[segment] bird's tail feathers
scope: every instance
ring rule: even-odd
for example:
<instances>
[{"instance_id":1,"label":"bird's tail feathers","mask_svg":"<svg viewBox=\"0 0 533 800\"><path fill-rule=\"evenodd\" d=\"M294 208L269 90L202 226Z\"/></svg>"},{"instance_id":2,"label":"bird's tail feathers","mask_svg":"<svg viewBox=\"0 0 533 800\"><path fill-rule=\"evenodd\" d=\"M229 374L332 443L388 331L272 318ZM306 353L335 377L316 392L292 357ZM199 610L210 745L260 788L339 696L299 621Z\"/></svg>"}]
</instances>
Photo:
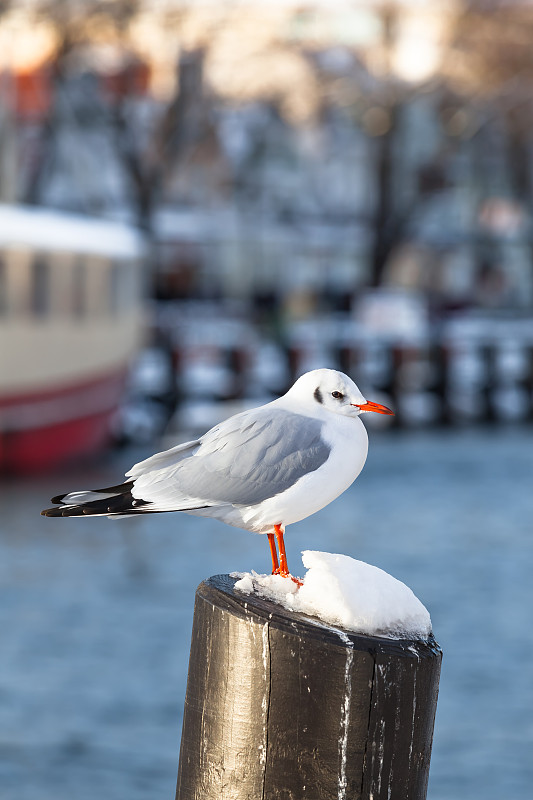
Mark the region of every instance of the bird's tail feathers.
<instances>
[{"instance_id":1,"label":"bird's tail feathers","mask_svg":"<svg viewBox=\"0 0 533 800\"><path fill-rule=\"evenodd\" d=\"M51 502L57 504L53 507L43 510L41 514L49 517L90 516L110 516L135 514L147 509L151 505L145 501L133 498L131 490L135 482L129 481L119 485L95 490L89 490L77 491L53 497Z\"/></svg>"},{"instance_id":2,"label":"bird's tail feathers","mask_svg":"<svg viewBox=\"0 0 533 800\"><path fill-rule=\"evenodd\" d=\"M78 491L56 496L50 500L56 506L42 510L41 515L49 517L98 516L106 516L112 518L120 518L137 514L170 511L192 511L207 508L207 505L202 505L190 498L188 502L183 498L184 502L177 507L170 505L166 507L159 507L153 502L133 497L132 491L135 481L128 481L116 486L93 490Z\"/></svg>"}]
</instances>

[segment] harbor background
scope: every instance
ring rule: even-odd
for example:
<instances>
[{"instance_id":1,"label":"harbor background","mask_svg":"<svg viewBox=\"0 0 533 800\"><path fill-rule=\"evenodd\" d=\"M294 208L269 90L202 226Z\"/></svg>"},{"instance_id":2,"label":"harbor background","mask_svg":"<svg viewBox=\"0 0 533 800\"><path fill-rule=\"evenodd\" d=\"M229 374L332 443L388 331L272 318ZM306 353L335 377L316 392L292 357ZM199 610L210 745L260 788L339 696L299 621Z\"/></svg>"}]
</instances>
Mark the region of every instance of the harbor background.
<instances>
[{"instance_id":1,"label":"harbor background","mask_svg":"<svg viewBox=\"0 0 533 800\"><path fill-rule=\"evenodd\" d=\"M39 512L61 491L115 484L135 461L201 433L224 417L282 394L301 372L316 367L338 367L353 377L370 399L395 407L396 418L367 419L371 443L368 463L356 484L332 505L287 531L288 560L295 567L303 548L342 552L383 568L409 585L430 611L444 658L428 798L432 800L529 799L532 778L531 501L533 397L533 55L533 13L528 3L496 0L222 3L29 0L0 6L0 688L0 794L11 800L169 798L174 792L195 585L212 574L268 567L265 539L195 517L162 515L126 521L41 519ZM97 429L84 427L88 414L99 414Z\"/></svg>"}]
</instances>

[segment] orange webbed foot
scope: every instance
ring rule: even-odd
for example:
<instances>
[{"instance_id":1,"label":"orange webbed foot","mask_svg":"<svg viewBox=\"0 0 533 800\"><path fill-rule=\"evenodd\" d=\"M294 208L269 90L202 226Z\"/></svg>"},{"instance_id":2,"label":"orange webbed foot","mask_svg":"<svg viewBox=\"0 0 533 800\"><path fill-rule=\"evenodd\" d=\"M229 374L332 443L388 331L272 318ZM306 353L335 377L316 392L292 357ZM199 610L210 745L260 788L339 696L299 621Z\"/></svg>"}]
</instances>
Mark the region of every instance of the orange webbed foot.
<instances>
[{"instance_id":1,"label":"orange webbed foot","mask_svg":"<svg viewBox=\"0 0 533 800\"><path fill-rule=\"evenodd\" d=\"M282 577L291 579L300 589L303 585L303 581L300 579L292 575L287 571L283 571L279 568L272 571L272 575L279 575Z\"/></svg>"}]
</instances>

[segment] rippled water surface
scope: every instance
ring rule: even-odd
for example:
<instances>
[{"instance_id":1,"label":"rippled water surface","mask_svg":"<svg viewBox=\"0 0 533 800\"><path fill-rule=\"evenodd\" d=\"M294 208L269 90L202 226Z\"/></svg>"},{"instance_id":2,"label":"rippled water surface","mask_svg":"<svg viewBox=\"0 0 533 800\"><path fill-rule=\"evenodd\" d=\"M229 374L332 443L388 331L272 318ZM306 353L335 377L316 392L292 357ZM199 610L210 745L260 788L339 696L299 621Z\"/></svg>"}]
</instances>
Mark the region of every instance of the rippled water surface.
<instances>
[{"instance_id":1,"label":"rippled water surface","mask_svg":"<svg viewBox=\"0 0 533 800\"><path fill-rule=\"evenodd\" d=\"M0 796L9 800L170 800L174 796L195 587L208 575L247 569L268 570L269 561L267 539L199 518L166 514L121 521L41 518L39 512L53 493L115 482L129 465L147 453L124 452L102 464L45 479L3 483L1 497L0 564ZM533 450L531 429L501 431L371 433L371 449L365 470L351 489L322 512L290 528L286 539L290 566L298 573L299 551L306 548L346 553L383 568L410 585L431 612L435 633L444 653L428 799L433 800L529 800L533 783L533 531Z\"/></svg>"}]
</instances>

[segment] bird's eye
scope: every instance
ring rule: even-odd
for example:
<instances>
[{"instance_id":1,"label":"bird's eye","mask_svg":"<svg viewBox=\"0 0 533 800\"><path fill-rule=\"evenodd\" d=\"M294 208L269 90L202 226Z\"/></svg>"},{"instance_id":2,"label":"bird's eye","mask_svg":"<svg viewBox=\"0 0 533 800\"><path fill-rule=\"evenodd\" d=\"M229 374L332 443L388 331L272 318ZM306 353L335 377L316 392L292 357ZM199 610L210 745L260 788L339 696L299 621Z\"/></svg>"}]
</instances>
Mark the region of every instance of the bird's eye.
<instances>
[{"instance_id":1,"label":"bird's eye","mask_svg":"<svg viewBox=\"0 0 533 800\"><path fill-rule=\"evenodd\" d=\"M341 392L335 391L332 392L332 397L336 399L342 399L344 396Z\"/></svg>"}]
</instances>

